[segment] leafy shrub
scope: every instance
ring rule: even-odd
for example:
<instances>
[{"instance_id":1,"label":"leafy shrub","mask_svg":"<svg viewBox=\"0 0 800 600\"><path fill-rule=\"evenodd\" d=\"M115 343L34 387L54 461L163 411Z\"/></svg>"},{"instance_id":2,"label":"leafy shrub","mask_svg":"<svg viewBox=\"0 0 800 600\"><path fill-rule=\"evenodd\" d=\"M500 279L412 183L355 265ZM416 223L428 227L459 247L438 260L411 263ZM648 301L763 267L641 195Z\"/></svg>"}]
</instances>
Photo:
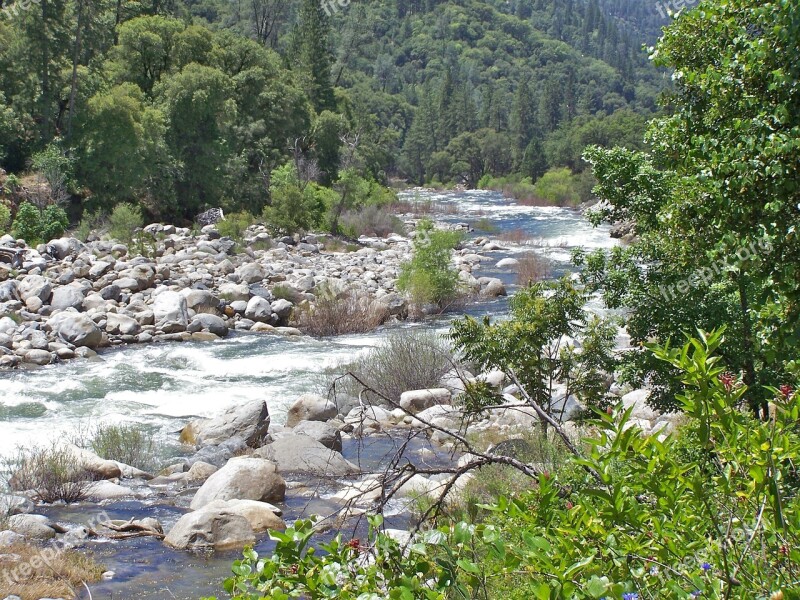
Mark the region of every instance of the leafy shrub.
<instances>
[{"instance_id":1,"label":"leafy shrub","mask_svg":"<svg viewBox=\"0 0 800 600\"><path fill-rule=\"evenodd\" d=\"M248 211L241 211L236 213L228 215L221 221L216 224L216 227L221 236L229 237L238 243L241 243L247 228L255 222L255 218Z\"/></svg>"},{"instance_id":2,"label":"leafy shrub","mask_svg":"<svg viewBox=\"0 0 800 600\"><path fill-rule=\"evenodd\" d=\"M24 491L32 490L36 499L46 503L61 501L69 503L85 499L92 484L93 476L76 457L74 453L54 443L48 447L19 448L12 457L5 459L4 469L9 476L7 482L11 490Z\"/></svg>"},{"instance_id":3,"label":"leafy shrub","mask_svg":"<svg viewBox=\"0 0 800 600\"><path fill-rule=\"evenodd\" d=\"M346 369L382 395L396 402L404 391L440 387L441 378L453 368L454 360L450 345L444 338L432 332L413 330L400 330L389 334L374 348L354 363L347 365ZM354 396L358 395L359 386L353 382ZM379 398L370 398L371 402L380 403ZM344 380L348 388L351 384L348 380Z\"/></svg>"},{"instance_id":4,"label":"leafy shrub","mask_svg":"<svg viewBox=\"0 0 800 600\"><path fill-rule=\"evenodd\" d=\"M419 222L413 244L414 252L412 259L401 266L398 288L410 294L412 301L418 305L433 304L443 309L457 298L459 290L458 274L451 262L451 253L461 240L461 235L455 232L436 230L432 221L428 219L424 219Z\"/></svg>"},{"instance_id":5,"label":"leafy shrub","mask_svg":"<svg viewBox=\"0 0 800 600\"><path fill-rule=\"evenodd\" d=\"M78 225L73 234L76 238L84 242L88 241L89 237L92 233L92 232L101 228L107 223L107 216L99 209L90 212L88 211L84 213Z\"/></svg>"},{"instance_id":6,"label":"leafy shrub","mask_svg":"<svg viewBox=\"0 0 800 600\"><path fill-rule=\"evenodd\" d=\"M11 222L11 213L9 208L4 204L0 201L0 234L4 234L8 229Z\"/></svg>"},{"instance_id":7,"label":"leafy shrub","mask_svg":"<svg viewBox=\"0 0 800 600\"><path fill-rule=\"evenodd\" d=\"M108 219L109 223L109 233L112 239L116 240L129 245L133 242L136 229L141 228L144 223L142 213L140 208L130 203L122 203L115 206Z\"/></svg>"},{"instance_id":8,"label":"leafy shrub","mask_svg":"<svg viewBox=\"0 0 800 600\"><path fill-rule=\"evenodd\" d=\"M568 168L558 168L549 170L537 181L533 188L535 195L559 206L572 205L576 205L581 201L578 179L571 172Z\"/></svg>"},{"instance_id":9,"label":"leafy shrub","mask_svg":"<svg viewBox=\"0 0 800 600\"><path fill-rule=\"evenodd\" d=\"M372 331L388 319L388 309L381 303L375 300L367 293L351 289L339 290L330 285L321 285L316 290L316 302L312 305L307 305L297 311L296 320L298 326L311 335L323 337L355 333L364 333Z\"/></svg>"},{"instance_id":10,"label":"leafy shrub","mask_svg":"<svg viewBox=\"0 0 800 600\"><path fill-rule=\"evenodd\" d=\"M32 167L40 181L35 192L37 196L36 201L40 206L62 203L69 199L69 190L73 168L73 160L66 156L55 143L51 143L42 151L32 156ZM43 181L47 186L42 185Z\"/></svg>"},{"instance_id":11,"label":"leafy shrub","mask_svg":"<svg viewBox=\"0 0 800 600\"><path fill-rule=\"evenodd\" d=\"M156 447L155 439L152 433L143 427L135 424L124 424L120 425L100 424L95 427L89 442L90 447L96 454L104 459L118 461L145 471L155 470L157 466Z\"/></svg>"},{"instance_id":12,"label":"leafy shrub","mask_svg":"<svg viewBox=\"0 0 800 600\"><path fill-rule=\"evenodd\" d=\"M271 177L270 198L270 204L264 208L262 216L273 233L290 235L299 231L307 231L322 224L326 210L330 206L335 202L337 194L331 190L312 182L302 184L294 166L287 164L273 171Z\"/></svg>"},{"instance_id":13,"label":"leafy shrub","mask_svg":"<svg viewBox=\"0 0 800 600\"><path fill-rule=\"evenodd\" d=\"M28 202L23 202L18 209L12 228L13 234L18 238L22 238L30 245L60 237L64 232L69 224L66 212L60 206L53 204L46 206L43 210Z\"/></svg>"}]
</instances>

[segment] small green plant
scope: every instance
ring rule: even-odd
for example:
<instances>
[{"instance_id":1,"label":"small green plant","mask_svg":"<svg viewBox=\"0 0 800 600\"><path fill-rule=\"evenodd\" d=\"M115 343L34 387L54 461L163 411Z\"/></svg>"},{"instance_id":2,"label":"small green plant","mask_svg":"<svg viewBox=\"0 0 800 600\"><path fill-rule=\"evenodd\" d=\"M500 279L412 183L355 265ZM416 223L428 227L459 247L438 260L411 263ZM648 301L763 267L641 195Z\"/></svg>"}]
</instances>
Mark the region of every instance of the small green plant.
<instances>
[{"instance_id":1,"label":"small green plant","mask_svg":"<svg viewBox=\"0 0 800 600\"><path fill-rule=\"evenodd\" d=\"M499 229L497 225L493 223L490 219L484 217L479 219L472 223L472 228L476 231L484 233L495 233L499 231Z\"/></svg>"},{"instance_id":2,"label":"small green plant","mask_svg":"<svg viewBox=\"0 0 800 600\"><path fill-rule=\"evenodd\" d=\"M271 289L273 296L277 299L284 299L296 304L300 303L303 299L303 295L296 289L290 285L278 284Z\"/></svg>"},{"instance_id":3,"label":"small green plant","mask_svg":"<svg viewBox=\"0 0 800 600\"><path fill-rule=\"evenodd\" d=\"M60 206L53 204L46 206L43 210L28 202L23 202L18 209L16 217L12 225L12 232L18 238L22 238L30 245L60 237L64 232L69 224L66 212Z\"/></svg>"},{"instance_id":4,"label":"small green plant","mask_svg":"<svg viewBox=\"0 0 800 600\"><path fill-rule=\"evenodd\" d=\"M141 426L134 424L113 425L109 424L99 424L92 430L89 445L96 454L108 460L115 460L145 471L151 471L157 469L156 442L152 432Z\"/></svg>"},{"instance_id":5,"label":"small green plant","mask_svg":"<svg viewBox=\"0 0 800 600\"><path fill-rule=\"evenodd\" d=\"M140 208L132 204L126 203L121 203L114 207L108 219L109 223L109 235L113 239L129 245L133 242L136 230L142 227L144 223L142 213Z\"/></svg>"},{"instance_id":6,"label":"small green plant","mask_svg":"<svg viewBox=\"0 0 800 600\"><path fill-rule=\"evenodd\" d=\"M408 293L415 304L420 305L433 304L443 309L456 300L459 295L459 284L458 273L451 263L451 251L461 242L461 234L457 232L436 230L431 219L422 219L418 224L413 244L414 252L412 259L402 265L397 287Z\"/></svg>"},{"instance_id":7,"label":"small green plant","mask_svg":"<svg viewBox=\"0 0 800 600\"><path fill-rule=\"evenodd\" d=\"M244 235L248 227L254 223L255 219L253 215L246 211L242 211L225 216L224 220L217 222L216 227L221 236L228 237L239 244L243 242Z\"/></svg>"},{"instance_id":8,"label":"small green plant","mask_svg":"<svg viewBox=\"0 0 800 600\"><path fill-rule=\"evenodd\" d=\"M106 225L107 217L105 213L99 209L90 212L88 211L84 213L78 225L73 234L76 238L84 242L87 241L92 232L100 229Z\"/></svg>"},{"instance_id":9,"label":"small green plant","mask_svg":"<svg viewBox=\"0 0 800 600\"><path fill-rule=\"evenodd\" d=\"M9 208L4 204L0 201L0 234L3 234L7 232L11 223L11 212Z\"/></svg>"}]
</instances>

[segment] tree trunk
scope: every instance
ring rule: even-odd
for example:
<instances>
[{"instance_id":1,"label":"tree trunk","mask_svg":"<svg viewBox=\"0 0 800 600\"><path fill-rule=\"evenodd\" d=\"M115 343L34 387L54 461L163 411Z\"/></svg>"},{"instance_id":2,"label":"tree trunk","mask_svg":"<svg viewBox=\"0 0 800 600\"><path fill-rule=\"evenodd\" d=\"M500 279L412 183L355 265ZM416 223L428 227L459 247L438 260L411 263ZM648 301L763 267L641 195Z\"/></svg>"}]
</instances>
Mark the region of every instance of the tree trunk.
<instances>
[{"instance_id":1,"label":"tree trunk","mask_svg":"<svg viewBox=\"0 0 800 600\"><path fill-rule=\"evenodd\" d=\"M745 273L740 270L737 276L737 281L743 332L743 346L744 362L743 366L744 376L744 382L748 387L749 402L756 418L765 420L769 419L769 414L767 402L763 400L759 400L755 393L756 376L755 371L754 348L752 325L749 312L749 302L747 296L747 286Z\"/></svg>"}]
</instances>

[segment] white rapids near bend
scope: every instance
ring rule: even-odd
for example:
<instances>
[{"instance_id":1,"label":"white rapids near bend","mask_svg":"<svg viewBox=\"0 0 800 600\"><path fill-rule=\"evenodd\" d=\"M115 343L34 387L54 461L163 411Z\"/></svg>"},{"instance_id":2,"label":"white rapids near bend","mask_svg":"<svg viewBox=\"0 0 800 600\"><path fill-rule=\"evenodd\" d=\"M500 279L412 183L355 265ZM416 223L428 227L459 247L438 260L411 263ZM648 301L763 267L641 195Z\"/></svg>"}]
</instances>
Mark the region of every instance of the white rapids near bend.
<instances>
[{"instance_id":1,"label":"white rapids near bend","mask_svg":"<svg viewBox=\"0 0 800 600\"><path fill-rule=\"evenodd\" d=\"M374 333L321 340L254 334L235 335L214 343L172 343L128 347L107 352L95 361L77 360L36 370L0 373L0 455L7 455L18 445L45 444L59 437L73 435L77 428L99 423L137 422L152 427L160 441L175 448L178 430L192 417L216 416L228 406L259 398L266 399L275 422L283 423L287 407L299 394L323 389L322 371L353 360L356 356L381 342L385 329ZM531 250L548 256L558 266L567 266L571 249L581 246L589 250L614 246L607 227L595 228L577 211L552 207L516 206L496 192L473 191L452 193L412 192L405 196L445 204L458 202L459 214L442 217L446 221L461 222L486 218L502 232L521 228L534 240L523 248L497 253L497 259ZM441 329L443 322L432 326Z\"/></svg>"}]
</instances>

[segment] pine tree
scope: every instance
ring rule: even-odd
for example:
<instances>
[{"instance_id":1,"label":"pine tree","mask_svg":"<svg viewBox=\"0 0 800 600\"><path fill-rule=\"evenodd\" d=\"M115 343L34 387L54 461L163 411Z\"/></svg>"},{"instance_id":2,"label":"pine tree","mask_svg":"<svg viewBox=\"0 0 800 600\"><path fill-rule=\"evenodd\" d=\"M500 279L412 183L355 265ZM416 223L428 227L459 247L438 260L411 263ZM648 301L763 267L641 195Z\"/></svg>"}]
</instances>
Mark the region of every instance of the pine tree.
<instances>
[{"instance_id":1,"label":"pine tree","mask_svg":"<svg viewBox=\"0 0 800 600\"><path fill-rule=\"evenodd\" d=\"M333 58L329 46L330 26L328 18L321 6L320 0L303 0L300 12L299 22L294 34L293 49L298 60L299 68L304 74L306 80L304 87L317 113L327 110L335 110L335 101L331 79L331 69Z\"/></svg>"}]
</instances>

